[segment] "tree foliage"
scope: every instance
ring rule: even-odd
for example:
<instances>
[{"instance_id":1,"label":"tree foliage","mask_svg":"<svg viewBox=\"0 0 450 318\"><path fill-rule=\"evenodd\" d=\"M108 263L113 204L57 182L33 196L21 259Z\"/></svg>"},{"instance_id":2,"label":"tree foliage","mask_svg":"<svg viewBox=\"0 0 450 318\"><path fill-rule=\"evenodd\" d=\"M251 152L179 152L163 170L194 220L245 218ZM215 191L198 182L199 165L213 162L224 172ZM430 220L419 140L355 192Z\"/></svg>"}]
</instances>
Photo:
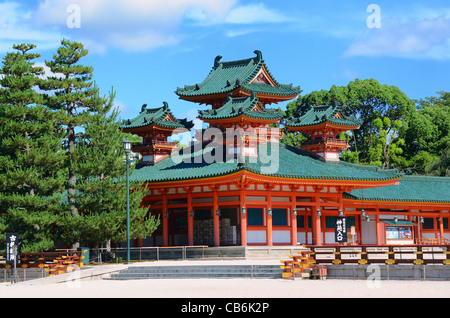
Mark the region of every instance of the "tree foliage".
<instances>
[{"instance_id":1,"label":"tree foliage","mask_svg":"<svg viewBox=\"0 0 450 318\"><path fill-rule=\"evenodd\" d=\"M126 187L123 142L124 134L119 130L118 111L113 109L115 93L111 91L108 96L100 96L98 88L93 81L93 68L79 63L88 53L80 43L63 40L52 61L45 61L53 74L47 78L43 78L43 68L34 66L34 60L41 55L28 52L36 47L31 44L15 45L15 53L9 53L4 57L0 80L0 210L2 214L0 221L0 234L9 231L18 231L22 240L22 252L44 251L53 249L63 242L66 247L81 242L87 245L96 245L106 241L124 242L126 237ZM147 210L140 206L146 191L142 184L134 183L130 197L131 238L149 237L159 224L159 220L147 216Z\"/></svg>"},{"instance_id":2,"label":"tree foliage","mask_svg":"<svg viewBox=\"0 0 450 318\"><path fill-rule=\"evenodd\" d=\"M312 106L330 104L335 99L341 104L342 112L346 115L362 119L363 123L358 130L347 133L339 138L346 138L351 148L342 152L343 160L355 163L377 165L383 168L398 168L410 173L441 175L448 175L448 155L450 147L450 93L441 91L437 96L429 97L416 101L409 99L398 87L387 85L382 85L374 79L361 80L357 79L346 86L333 86L328 90L313 91L288 104L285 113L285 117L302 117ZM293 136L288 135L282 141L292 144Z\"/></svg>"},{"instance_id":3,"label":"tree foliage","mask_svg":"<svg viewBox=\"0 0 450 318\"><path fill-rule=\"evenodd\" d=\"M34 60L41 55L31 52L36 46L29 44L22 44L13 46L15 51L5 55L0 73L4 76L0 79L0 208L2 215L0 222L0 232L17 231L21 233L22 243L21 248L22 252L51 249L55 247L52 229L59 212L60 194L64 188L64 181L66 177L66 171L64 167L64 156L61 145L61 129L56 123L61 113L51 111L43 105L44 99L42 94L36 91L35 87L45 81L41 78L44 68L35 66ZM4 234L0 239L4 239Z\"/></svg>"}]
</instances>

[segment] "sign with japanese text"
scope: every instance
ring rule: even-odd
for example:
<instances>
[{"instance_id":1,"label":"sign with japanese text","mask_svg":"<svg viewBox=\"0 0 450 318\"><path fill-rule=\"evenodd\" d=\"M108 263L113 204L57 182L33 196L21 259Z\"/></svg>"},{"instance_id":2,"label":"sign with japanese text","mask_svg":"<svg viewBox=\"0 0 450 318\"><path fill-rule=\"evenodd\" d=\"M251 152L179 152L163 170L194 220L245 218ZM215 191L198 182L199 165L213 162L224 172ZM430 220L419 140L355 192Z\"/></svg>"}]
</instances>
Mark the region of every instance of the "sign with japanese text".
<instances>
[{"instance_id":1,"label":"sign with japanese text","mask_svg":"<svg viewBox=\"0 0 450 318\"><path fill-rule=\"evenodd\" d=\"M9 264L16 262L17 253L18 253L19 234L16 232L9 232L7 233L6 234L6 263Z\"/></svg>"},{"instance_id":2,"label":"sign with japanese text","mask_svg":"<svg viewBox=\"0 0 450 318\"><path fill-rule=\"evenodd\" d=\"M346 218L344 217L338 217L336 218L335 229L335 241L338 242L347 242L347 231Z\"/></svg>"}]
</instances>

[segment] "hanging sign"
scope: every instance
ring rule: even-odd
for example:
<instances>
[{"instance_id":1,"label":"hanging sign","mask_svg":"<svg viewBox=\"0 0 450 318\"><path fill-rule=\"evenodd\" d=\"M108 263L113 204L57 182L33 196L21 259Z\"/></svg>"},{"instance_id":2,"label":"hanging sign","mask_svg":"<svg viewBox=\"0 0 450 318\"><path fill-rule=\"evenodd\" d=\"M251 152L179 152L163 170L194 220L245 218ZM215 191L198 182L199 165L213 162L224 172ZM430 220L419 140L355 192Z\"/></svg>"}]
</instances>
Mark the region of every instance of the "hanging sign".
<instances>
[{"instance_id":1,"label":"hanging sign","mask_svg":"<svg viewBox=\"0 0 450 318\"><path fill-rule=\"evenodd\" d=\"M344 217L338 217L336 218L335 229L335 241L340 243L341 242L347 242L347 233L346 218Z\"/></svg>"},{"instance_id":2,"label":"hanging sign","mask_svg":"<svg viewBox=\"0 0 450 318\"><path fill-rule=\"evenodd\" d=\"M17 261L16 259L18 251L19 235L17 232L9 232L7 233L6 234L6 263L8 264L12 264L16 262Z\"/></svg>"}]
</instances>

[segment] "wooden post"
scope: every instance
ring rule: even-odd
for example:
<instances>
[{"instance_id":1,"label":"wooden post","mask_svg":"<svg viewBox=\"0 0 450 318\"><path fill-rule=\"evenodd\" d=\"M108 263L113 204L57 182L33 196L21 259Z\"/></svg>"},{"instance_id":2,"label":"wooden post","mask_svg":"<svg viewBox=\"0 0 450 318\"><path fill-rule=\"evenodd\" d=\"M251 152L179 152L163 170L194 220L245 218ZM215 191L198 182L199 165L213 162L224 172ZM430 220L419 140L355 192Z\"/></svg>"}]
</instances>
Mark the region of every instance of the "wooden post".
<instances>
[{"instance_id":1,"label":"wooden post","mask_svg":"<svg viewBox=\"0 0 450 318\"><path fill-rule=\"evenodd\" d=\"M377 245L382 245L384 244L382 235L384 230L384 227L381 221L380 222L379 208L377 208L375 209L376 213L376 229L377 241Z\"/></svg>"},{"instance_id":2,"label":"wooden post","mask_svg":"<svg viewBox=\"0 0 450 318\"><path fill-rule=\"evenodd\" d=\"M266 242L268 246L272 246L273 244L272 231L272 215L271 208L272 210L271 203L271 190L273 186L269 184L266 186L267 192L267 200L266 219Z\"/></svg>"},{"instance_id":3,"label":"wooden post","mask_svg":"<svg viewBox=\"0 0 450 318\"><path fill-rule=\"evenodd\" d=\"M321 221L320 216L317 216L317 212L320 208L320 200L318 196L315 197L316 204L312 212L312 241L313 245L322 245L321 234Z\"/></svg>"},{"instance_id":4,"label":"wooden post","mask_svg":"<svg viewBox=\"0 0 450 318\"><path fill-rule=\"evenodd\" d=\"M439 212L439 219L440 241L441 244L444 244L444 232L443 217L442 212L441 210L437 211Z\"/></svg>"},{"instance_id":5,"label":"wooden post","mask_svg":"<svg viewBox=\"0 0 450 318\"><path fill-rule=\"evenodd\" d=\"M218 205L218 198L217 187L213 186L215 187L211 187L211 188L213 192L213 214L214 234L214 246L220 246L220 219L218 213L219 206Z\"/></svg>"},{"instance_id":6,"label":"wooden post","mask_svg":"<svg viewBox=\"0 0 450 318\"><path fill-rule=\"evenodd\" d=\"M291 198L291 209L290 214L291 214L290 218L291 222L291 244L293 245L297 245L297 218L296 213L294 213L295 208L296 210L296 191L297 187L292 186L291 189L292 193Z\"/></svg>"},{"instance_id":7,"label":"wooden post","mask_svg":"<svg viewBox=\"0 0 450 318\"><path fill-rule=\"evenodd\" d=\"M187 209L188 237L188 243L189 247L194 245L194 241L193 228L194 215L191 215L191 211L193 211L192 204L192 190L189 186L186 190L187 194Z\"/></svg>"},{"instance_id":8,"label":"wooden post","mask_svg":"<svg viewBox=\"0 0 450 318\"><path fill-rule=\"evenodd\" d=\"M245 187L246 186L242 185L240 191L240 211L239 213L241 217L240 219L241 225L241 246L247 246L247 212L243 213L243 210L246 210L245 201Z\"/></svg>"},{"instance_id":9,"label":"wooden post","mask_svg":"<svg viewBox=\"0 0 450 318\"><path fill-rule=\"evenodd\" d=\"M169 246L169 224L168 219L167 200L167 192L166 188L161 190L162 194L162 204L163 208L162 209L163 229L163 246L165 247Z\"/></svg>"}]
</instances>

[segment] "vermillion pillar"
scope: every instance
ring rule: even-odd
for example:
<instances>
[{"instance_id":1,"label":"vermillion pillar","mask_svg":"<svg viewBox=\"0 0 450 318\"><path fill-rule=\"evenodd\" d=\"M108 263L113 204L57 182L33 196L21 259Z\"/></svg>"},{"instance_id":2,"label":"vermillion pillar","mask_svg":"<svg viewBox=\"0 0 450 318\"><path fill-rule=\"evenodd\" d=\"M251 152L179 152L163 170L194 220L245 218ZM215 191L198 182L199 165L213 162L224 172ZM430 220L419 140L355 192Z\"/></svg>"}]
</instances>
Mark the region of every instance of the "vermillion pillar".
<instances>
[{"instance_id":1,"label":"vermillion pillar","mask_svg":"<svg viewBox=\"0 0 450 318\"><path fill-rule=\"evenodd\" d=\"M317 215L317 211L320 210L320 202L319 197L315 197L316 204L312 212L312 244L315 245L322 245L321 235L321 221L320 216Z\"/></svg>"},{"instance_id":2,"label":"vermillion pillar","mask_svg":"<svg viewBox=\"0 0 450 318\"><path fill-rule=\"evenodd\" d=\"M297 224L296 205L296 196L295 192L297 188L292 187L291 189L292 193L291 200L291 215L290 219L291 223L291 244L293 245L297 245Z\"/></svg>"},{"instance_id":3,"label":"vermillion pillar","mask_svg":"<svg viewBox=\"0 0 450 318\"><path fill-rule=\"evenodd\" d=\"M243 185L240 191L240 213L239 211L241 218L240 217L241 226L241 246L247 246L247 214L245 204L245 190Z\"/></svg>"},{"instance_id":4,"label":"vermillion pillar","mask_svg":"<svg viewBox=\"0 0 450 318\"><path fill-rule=\"evenodd\" d=\"M443 244L444 244L444 227L442 215L442 211L439 211L439 221L440 237L440 243Z\"/></svg>"},{"instance_id":5,"label":"vermillion pillar","mask_svg":"<svg viewBox=\"0 0 450 318\"><path fill-rule=\"evenodd\" d=\"M192 192L191 188L186 190L187 194L187 206L188 234L188 245L193 247L194 243L193 226L194 214L190 212L193 212L192 203Z\"/></svg>"},{"instance_id":6,"label":"vermillion pillar","mask_svg":"<svg viewBox=\"0 0 450 318\"><path fill-rule=\"evenodd\" d=\"M169 246L169 223L168 219L167 200L167 192L165 189L162 193L162 201L163 210L162 208L163 230L163 246L165 247Z\"/></svg>"},{"instance_id":7,"label":"vermillion pillar","mask_svg":"<svg viewBox=\"0 0 450 318\"><path fill-rule=\"evenodd\" d=\"M271 197L271 189L274 188L270 185L266 186L267 192L267 211L266 216L267 214L266 221L266 241L268 246L272 246L273 245L272 228L272 216Z\"/></svg>"},{"instance_id":8,"label":"vermillion pillar","mask_svg":"<svg viewBox=\"0 0 450 318\"><path fill-rule=\"evenodd\" d=\"M217 188L215 187L211 190L213 190L213 214L214 234L214 246L220 246L220 221L219 214L218 197Z\"/></svg>"},{"instance_id":9,"label":"vermillion pillar","mask_svg":"<svg viewBox=\"0 0 450 318\"><path fill-rule=\"evenodd\" d=\"M312 239L312 244L315 245L321 245L321 223L320 216L317 216L317 209L319 209L319 207L318 205L316 211L313 211L312 214Z\"/></svg>"},{"instance_id":10,"label":"vermillion pillar","mask_svg":"<svg viewBox=\"0 0 450 318\"><path fill-rule=\"evenodd\" d=\"M383 236L384 227L382 222L380 221L379 210L380 209L376 208L376 225L377 241L377 245L384 245Z\"/></svg>"}]
</instances>

